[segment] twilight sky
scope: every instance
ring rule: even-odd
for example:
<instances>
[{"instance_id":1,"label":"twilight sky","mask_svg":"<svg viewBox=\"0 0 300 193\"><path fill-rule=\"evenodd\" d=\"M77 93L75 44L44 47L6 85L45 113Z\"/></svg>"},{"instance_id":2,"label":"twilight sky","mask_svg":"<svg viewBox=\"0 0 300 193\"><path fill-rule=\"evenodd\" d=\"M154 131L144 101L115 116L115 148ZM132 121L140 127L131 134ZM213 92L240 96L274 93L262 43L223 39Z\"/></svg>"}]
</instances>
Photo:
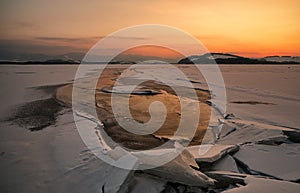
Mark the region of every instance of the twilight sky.
<instances>
[{"instance_id":1,"label":"twilight sky","mask_svg":"<svg viewBox=\"0 0 300 193\"><path fill-rule=\"evenodd\" d=\"M152 1L134 0L116 0L112 1L90 0L0 0L0 50L1 54L22 53L63 54L70 52L85 52L102 37L122 28L140 24L162 24L177 27L195 36L212 52L228 52L245 56L256 57L271 55L300 55L300 0L247 0L243 1L229 0L225 1L221 0L187 0L183 1L175 0L156 0Z\"/></svg>"}]
</instances>

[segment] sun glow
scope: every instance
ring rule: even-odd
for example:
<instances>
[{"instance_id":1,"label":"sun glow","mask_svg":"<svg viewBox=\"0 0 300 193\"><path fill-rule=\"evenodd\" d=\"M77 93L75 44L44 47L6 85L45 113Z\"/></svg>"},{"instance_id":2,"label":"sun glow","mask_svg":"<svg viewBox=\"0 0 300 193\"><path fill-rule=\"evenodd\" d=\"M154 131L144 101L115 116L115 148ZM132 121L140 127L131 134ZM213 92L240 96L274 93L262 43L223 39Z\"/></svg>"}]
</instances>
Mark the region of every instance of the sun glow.
<instances>
[{"instance_id":1,"label":"sun glow","mask_svg":"<svg viewBox=\"0 0 300 193\"><path fill-rule=\"evenodd\" d=\"M300 10L300 1L295 0L239 1L198 1L194 0L182 1L173 1L169 0L159 1L117 1L105 2L93 0L88 2L77 0L71 2L58 0L48 1L36 1L32 0L26 1L15 0L6 2L1 4L1 29L0 33L2 41L10 45L5 47L15 52L13 44L18 48L22 45L26 51L49 53L66 52L85 52L99 39L119 29L134 25L154 23L173 26L183 30L195 36L212 52L225 52L254 57L269 55L300 55ZM138 52L139 54L150 53L150 48L144 48ZM165 52L167 58L169 53ZM54 47L58 49L49 49Z\"/></svg>"}]
</instances>

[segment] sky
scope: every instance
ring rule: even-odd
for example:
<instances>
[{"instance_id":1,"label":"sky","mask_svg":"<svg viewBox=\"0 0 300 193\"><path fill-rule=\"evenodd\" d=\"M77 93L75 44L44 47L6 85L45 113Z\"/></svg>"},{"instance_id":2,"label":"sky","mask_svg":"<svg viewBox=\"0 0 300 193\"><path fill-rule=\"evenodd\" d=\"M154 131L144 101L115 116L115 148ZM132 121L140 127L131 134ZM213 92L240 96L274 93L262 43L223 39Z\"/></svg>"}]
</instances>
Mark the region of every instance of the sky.
<instances>
[{"instance_id":1,"label":"sky","mask_svg":"<svg viewBox=\"0 0 300 193\"><path fill-rule=\"evenodd\" d=\"M70 52L86 52L99 40L117 30L134 25L147 24L161 24L176 27L191 34L204 44L210 52L223 52L236 54L248 57L261 57L269 55L300 55L300 0L246 0L242 1L230 0L205 0L187 0L183 1L175 0L155 0L151 1L141 0L116 0L112 1L92 0L4 0L0 0L0 56L19 54L62 54Z\"/></svg>"}]
</instances>

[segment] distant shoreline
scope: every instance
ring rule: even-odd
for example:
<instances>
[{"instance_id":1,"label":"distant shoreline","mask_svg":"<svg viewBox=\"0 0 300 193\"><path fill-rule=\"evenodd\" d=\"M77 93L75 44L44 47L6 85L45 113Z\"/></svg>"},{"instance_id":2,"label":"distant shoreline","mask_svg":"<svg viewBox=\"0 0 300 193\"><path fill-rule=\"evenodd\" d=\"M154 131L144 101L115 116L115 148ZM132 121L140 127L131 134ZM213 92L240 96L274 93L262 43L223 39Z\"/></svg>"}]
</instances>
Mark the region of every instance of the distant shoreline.
<instances>
[{"instance_id":1,"label":"distant shoreline","mask_svg":"<svg viewBox=\"0 0 300 193\"><path fill-rule=\"evenodd\" d=\"M261 58L250 58L232 54L224 53L207 53L202 55L191 55L187 57L178 59L177 63L176 61L170 62L170 64L227 64L232 65L255 64L262 65L266 64L283 65L300 64L300 56L268 56ZM12 60L7 59L5 60L0 60L0 64L8 64L31 65L58 64L62 64L64 65L68 64L72 65L77 64L123 64L158 64L158 62L164 63L165 59L158 60L154 58L143 58L143 61L139 61L142 59L132 58L131 59L125 58L116 58L108 62L104 61L86 61L82 58L78 59L74 59L71 57L66 58L44 59L46 60L40 59L36 59Z\"/></svg>"},{"instance_id":2,"label":"distant shoreline","mask_svg":"<svg viewBox=\"0 0 300 193\"><path fill-rule=\"evenodd\" d=\"M79 65L82 63L51 63L35 62L31 63L13 62L0 62L0 65L38 65ZM290 63L284 62L286 63L216 63L214 64L225 65L300 65L300 63ZM138 63L113 63L113 65L131 65L136 64ZM96 65L100 65L108 64L106 63L85 63L83 64ZM176 63L171 63L169 64L180 65L191 65L195 63L185 63L180 64ZM210 65L213 63L203 63L202 65ZM145 65L157 65L155 64L142 64ZM198 66L199 64L196 63ZM107 63L109 64L111 64L111 63Z\"/></svg>"}]
</instances>

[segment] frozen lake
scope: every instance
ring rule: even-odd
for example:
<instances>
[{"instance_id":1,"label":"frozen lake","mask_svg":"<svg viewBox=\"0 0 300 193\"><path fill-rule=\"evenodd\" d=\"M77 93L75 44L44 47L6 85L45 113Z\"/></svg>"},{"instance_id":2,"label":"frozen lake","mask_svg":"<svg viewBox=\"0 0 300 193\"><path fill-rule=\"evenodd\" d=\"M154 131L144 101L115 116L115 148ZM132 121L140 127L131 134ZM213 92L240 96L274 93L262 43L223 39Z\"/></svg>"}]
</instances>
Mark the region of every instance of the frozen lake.
<instances>
[{"instance_id":1,"label":"frozen lake","mask_svg":"<svg viewBox=\"0 0 300 193\"><path fill-rule=\"evenodd\" d=\"M282 126L299 128L300 124L299 113L300 115L300 65L219 65L225 82L227 97L227 113L233 113L236 117L247 120ZM77 65L0 65L0 81L1 93L0 98L2 102L0 114L3 114L10 106L24 102L38 99L42 95L34 94L27 88L48 85L52 85L70 82L73 80L77 69ZM193 80L204 82L203 78L198 76L198 72L194 74L193 70L189 70L188 65L180 67L186 72L189 72ZM196 86L202 87L206 87L204 84Z\"/></svg>"},{"instance_id":2,"label":"frozen lake","mask_svg":"<svg viewBox=\"0 0 300 193\"><path fill-rule=\"evenodd\" d=\"M98 192L107 184L114 186L120 174L125 171L113 167L92 155L82 141L75 127L72 113L70 109L65 109L58 116L55 124L49 126L41 131L32 132L9 121L0 121L0 167L1 173L0 190L4 192L43 192L47 191L58 192ZM300 111L300 65L219 65L225 82L227 97L227 113L231 113L236 117L235 121L242 120L248 128L240 130L230 138L223 140L223 143L231 143L238 139L242 141L263 124L262 128L271 128L270 132L276 136L282 134L281 130L287 130L291 128L300 128L300 121L299 117ZM15 106L28 102L50 98L55 90L55 86L73 82L78 65L0 65L0 84L1 90L0 97L1 103L0 114L1 120L9 116ZM235 156L254 168L273 174L277 167L281 168L283 174L291 169L296 172L287 179L299 177L298 151L297 146L287 144L286 146L277 146L262 145L257 148L266 148L266 151L261 151L259 157L251 156L256 152L256 146L243 146L240 152ZM206 89L205 80L188 65L180 65L181 69L188 74L193 81L193 86ZM139 183L150 186L152 182L159 186L160 182L143 180L145 176L134 176ZM296 155L292 158L284 161L292 163L280 163L286 150L293 151L289 155ZM264 131L257 138L270 136L269 131ZM287 167L276 166L271 159L277 160L278 164L283 164ZM149 65L147 68L156 68ZM271 158L265 161L266 156ZM259 166L272 166L271 168ZM255 122L254 126L248 126ZM267 152L273 152L270 156ZM116 65L120 67L125 65Z\"/></svg>"}]
</instances>

